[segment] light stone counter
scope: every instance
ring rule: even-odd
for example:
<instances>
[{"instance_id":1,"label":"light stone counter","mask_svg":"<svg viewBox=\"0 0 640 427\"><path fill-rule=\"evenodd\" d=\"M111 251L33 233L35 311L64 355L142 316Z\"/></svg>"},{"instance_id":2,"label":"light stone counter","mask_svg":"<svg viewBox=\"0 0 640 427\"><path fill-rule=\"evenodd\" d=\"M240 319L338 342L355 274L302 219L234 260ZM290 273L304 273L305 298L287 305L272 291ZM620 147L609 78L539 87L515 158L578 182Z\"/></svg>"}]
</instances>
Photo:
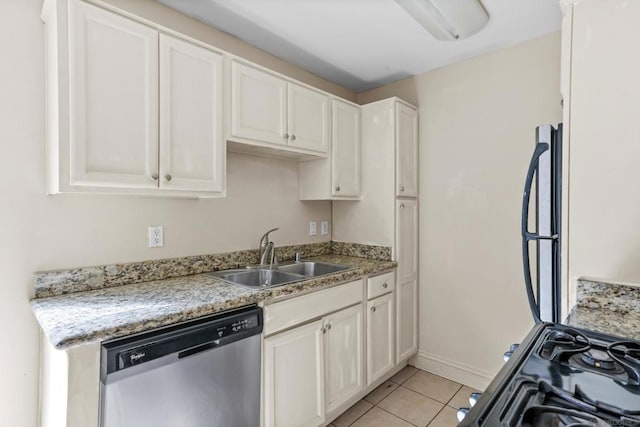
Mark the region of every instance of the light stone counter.
<instances>
[{"instance_id":1,"label":"light stone counter","mask_svg":"<svg viewBox=\"0 0 640 427\"><path fill-rule=\"evenodd\" d=\"M571 312L568 319L568 324L582 328L631 339L640 340L640 287L589 281L579 279L577 287L577 305Z\"/></svg>"},{"instance_id":2,"label":"light stone counter","mask_svg":"<svg viewBox=\"0 0 640 427\"><path fill-rule=\"evenodd\" d=\"M349 269L333 274L267 289L255 290L231 284L205 274L198 274L124 285L114 286L33 299L31 303L34 314L50 343L57 349L67 349L84 344L97 342L128 335L264 301L271 301L295 294L316 290L359 279L366 275L394 268L397 263L387 260L356 257L345 255L325 254L312 257L316 260L347 265ZM85 286L75 279L74 284Z\"/></svg>"}]
</instances>

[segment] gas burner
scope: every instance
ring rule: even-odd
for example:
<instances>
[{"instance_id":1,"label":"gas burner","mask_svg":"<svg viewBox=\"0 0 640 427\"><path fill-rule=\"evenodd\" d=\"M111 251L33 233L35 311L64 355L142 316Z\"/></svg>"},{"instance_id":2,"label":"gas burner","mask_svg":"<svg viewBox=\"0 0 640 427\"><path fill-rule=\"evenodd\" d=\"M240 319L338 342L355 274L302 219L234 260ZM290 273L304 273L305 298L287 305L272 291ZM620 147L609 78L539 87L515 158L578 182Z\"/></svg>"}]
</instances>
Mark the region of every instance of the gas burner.
<instances>
[{"instance_id":1,"label":"gas burner","mask_svg":"<svg viewBox=\"0 0 640 427\"><path fill-rule=\"evenodd\" d=\"M566 362L573 355L585 352L591 348L590 340L581 333L573 329L567 329L563 331L559 330L552 330L546 338L542 346L541 356L545 359L557 362Z\"/></svg>"},{"instance_id":2,"label":"gas burner","mask_svg":"<svg viewBox=\"0 0 640 427\"><path fill-rule=\"evenodd\" d=\"M607 348L607 354L624 368L629 378L629 383L635 385L640 385L640 344L635 342L625 341L618 341L610 344Z\"/></svg>"},{"instance_id":3,"label":"gas burner","mask_svg":"<svg viewBox=\"0 0 640 427\"><path fill-rule=\"evenodd\" d=\"M523 415L521 427L546 427L550 426L559 427L610 427L613 425L593 415L573 410L555 407L541 406L532 406L527 409Z\"/></svg>"},{"instance_id":4,"label":"gas burner","mask_svg":"<svg viewBox=\"0 0 640 427\"><path fill-rule=\"evenodd\" d=\"M617 366L616 362L604 351L595 349L590 349L584 353L579 356L581 361L585 364L591 367L608 371L612 371L616 370Z\"/></svg>"}]
</instances>

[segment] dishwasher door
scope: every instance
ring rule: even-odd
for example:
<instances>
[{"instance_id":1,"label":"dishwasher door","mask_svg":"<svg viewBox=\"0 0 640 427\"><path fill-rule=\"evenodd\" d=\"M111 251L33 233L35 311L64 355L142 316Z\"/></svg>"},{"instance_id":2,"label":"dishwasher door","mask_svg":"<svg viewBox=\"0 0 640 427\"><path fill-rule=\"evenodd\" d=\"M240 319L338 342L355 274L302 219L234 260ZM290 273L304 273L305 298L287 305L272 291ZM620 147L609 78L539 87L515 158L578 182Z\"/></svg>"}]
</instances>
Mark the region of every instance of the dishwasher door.
<instances>
[{"instance_id":1,"label":"dishwasher door","mask_svg":"<svg viewBox=\"0 0 640 427\"><path fill-rule=\"evenodd\" d=\"M124 343L118 341L103 345L104 378L101 384L101 427L258 427L260 423L260 333L262 329L262 309L257 308L211 319L142 335L136 340L127 339Z\"/></svg>"}]
</instances>

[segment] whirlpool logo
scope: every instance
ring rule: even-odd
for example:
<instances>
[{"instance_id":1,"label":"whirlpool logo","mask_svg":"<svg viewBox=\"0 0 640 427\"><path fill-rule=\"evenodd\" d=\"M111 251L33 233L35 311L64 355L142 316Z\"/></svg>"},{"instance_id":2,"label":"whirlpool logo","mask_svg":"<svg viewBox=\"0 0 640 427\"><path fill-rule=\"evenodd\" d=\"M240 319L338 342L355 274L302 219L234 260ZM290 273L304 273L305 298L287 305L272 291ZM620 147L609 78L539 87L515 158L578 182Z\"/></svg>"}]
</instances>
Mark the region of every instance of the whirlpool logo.
<instances>
[{"instance_id":1,"label":"whirlpool logo","mask_svg":"<svg viewBox=\"0 0 640 427\"><path fill-rule=\"evenodd\" d=\"M137 361L146 356L146 353L142 352L140 353L134 353L130 355L130 361L133 363L137 362Z\"/></svg>"}]
</instances>

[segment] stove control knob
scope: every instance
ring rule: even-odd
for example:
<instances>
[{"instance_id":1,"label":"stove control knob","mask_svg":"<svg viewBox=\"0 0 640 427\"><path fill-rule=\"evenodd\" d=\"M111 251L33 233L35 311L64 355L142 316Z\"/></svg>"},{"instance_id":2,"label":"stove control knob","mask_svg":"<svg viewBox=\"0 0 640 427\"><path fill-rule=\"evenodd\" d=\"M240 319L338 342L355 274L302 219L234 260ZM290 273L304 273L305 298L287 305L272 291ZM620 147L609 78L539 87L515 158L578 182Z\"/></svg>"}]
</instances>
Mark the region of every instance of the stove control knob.
<instances>
[{"instance_id":1,"label":"stove control knob","mask_svg":"<svg viewBox=\"0 0 640 427\"><path fill-rule=\"evenodd\" d=\"M478 400L480 399L481 393L477 392L473 392L475 393L471 393L469 397L469 402L471 407L474 407Z\"/></svg>"},{"instance_id":2,"label":"stove control knob","mask_svg":"<svg viewBox=\"0 0 640 427\"><path fill-rule=\"evenodd\" d=\"M515 352L515 351L519 346L519 344L512 344L509 349L510 352Z\"/></svg>"},{"instance_id":3,"label":"stove control knob","mask_svg":"<svg viewBox=\"0 0 640 427\"><path fill-rule=\"evenodd\" d=\"M504 353L503 358L505 362L508 362L510 358L513 354L512 350Z\"/></svg>"},{"instance_id":4,"label":"stove control knob","mask_svg":"<svg viewBox=\"0 0 640 427\"><path fill-rule=\"evenodd\" d=\"M468 408L461 408L456 412L458 422L462 422L468 413L470 409Z\"/></svg>"},{"instance_id":5,"label":"stove control knob","mask_svg":"<svg viewBox=\"0 0 640 427\"><path fill-rule=\"evenodd\" d=\"M476 404L480 398L480 395L481 397L482 393L471 393L469 396L469 406L470 404L472 408L477 405Z\"/></svg>"}]
</instances>

